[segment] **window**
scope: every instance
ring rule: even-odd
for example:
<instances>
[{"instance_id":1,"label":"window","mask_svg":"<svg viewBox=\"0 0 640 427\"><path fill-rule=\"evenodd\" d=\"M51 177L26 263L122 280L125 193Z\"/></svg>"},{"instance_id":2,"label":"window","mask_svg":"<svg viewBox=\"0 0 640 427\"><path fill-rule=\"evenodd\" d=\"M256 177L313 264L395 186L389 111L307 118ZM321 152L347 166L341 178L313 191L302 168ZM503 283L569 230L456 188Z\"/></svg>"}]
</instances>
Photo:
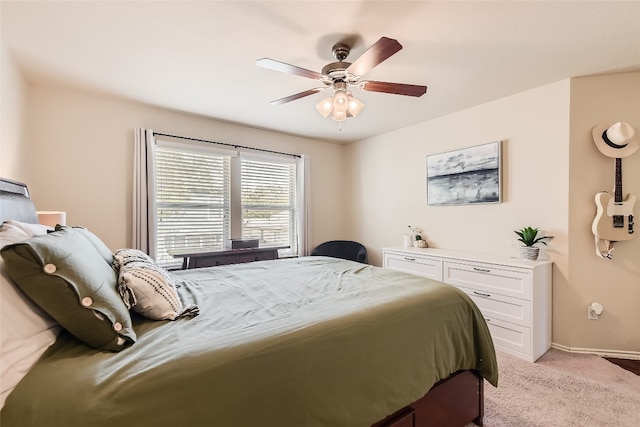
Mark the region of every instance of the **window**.
<instances>
[{"instance_id":1,"label":"window","mask_svg":"<svg viewBox=\"0 0 640 427\"><path fill-rule=\"evenodd\" d=\"M155 220L151 219L150 224L155 224L155 253L157 261L166 266L179 265L182 260L173 258L173 252L206 248L222 249L230 238L258 238L261 247L283 246L289 249L281 250L280 255L297 255L297 210L296 181L297 165L294 157L275 155L255 155L251 153L217 149L206 144L177 143L158 140L155 151Z\"/></svg>"},{"instance_id":2,"label":"window","mask_svg":"<svg viewBox=\"0 0 640 427\"><path fill-rule=\"evenodd\" d=\"M187 145L165 144L159 142L155 150L156 172L155 177L156 199L156 258L162 264L174 262L170 251L221 246L230 235L230 156L202 150L197 150Z\"/></svg>"},{"instance_id":3,"label":"window","mask_svg":"<svg viewBox=\"0 0 640 427\"><path fill-rule=\"evenodd\" d=\"M261 246L289 246L288 253L296 253L296 182L295 163L281 160L256 160L241 158L241 190L242 238L258 238Z\"/></svg>"}]
</instances>

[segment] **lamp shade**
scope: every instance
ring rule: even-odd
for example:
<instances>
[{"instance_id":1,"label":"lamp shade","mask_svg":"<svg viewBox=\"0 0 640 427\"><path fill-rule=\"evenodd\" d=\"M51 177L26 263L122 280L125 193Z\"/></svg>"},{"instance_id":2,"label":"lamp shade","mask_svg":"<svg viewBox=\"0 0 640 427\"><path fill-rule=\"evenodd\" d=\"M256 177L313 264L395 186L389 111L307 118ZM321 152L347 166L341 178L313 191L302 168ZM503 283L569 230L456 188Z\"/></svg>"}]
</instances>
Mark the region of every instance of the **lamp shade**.
<instances>
[{"instance_id":1,"label":"lamp shade","mask_svg":"<svg viewBox=\"0 0 640 427\"><path fill-rule=\"evenodd\" d=\"M40 224L49 226L54 227L59 224L60 225L66 225L66 212L58 211L37 211L38 219Z\"/></svg>"},{"instance_id":2,"label":"lamp shade","mask_svg":"<svg viewBox=\"0 0 640 427\"><path fill-rule=\"evenodd\" d=\"M323 100L319 103L318 103L316 107L322 116L326 118L327 117L331 114L333 106L333 99L330 97Z\"/></svg>"},{"instance_id":3,"label":"lamp shade","mask_svg":"<svg viewBox=\"0 0 640 427\"><path fill-rule=\"evenodd\" d=\"M348 112L354 117L355 117L361 112L364 107L364 104L359 100L352 96L350 92L348 92L348 96L349 102Z\"/></svg>"},{"instance_id":4,"label":"lamp shade","mask_svg":"<svg viewBox=\"0 0 640 427\"><path fill-rule=\"evenodd\" d=\"M341 91L337 91L334 96L333 103L333 109L334 113L337 112L342 113L346 113L349 106L348 102L348 98L346 93Z\"/></svg>"},{"instance_id":5,"label":"lamp shade","mask_svg":"<svg viewBox=\"0 0 640 427\"><path fill-rule=\"evenodd\" d=\"M334 110L332 114L332 118L334 121L341 122L347 119L347 114L346 112L336 111Z\"/></svg>"}]
</instances>

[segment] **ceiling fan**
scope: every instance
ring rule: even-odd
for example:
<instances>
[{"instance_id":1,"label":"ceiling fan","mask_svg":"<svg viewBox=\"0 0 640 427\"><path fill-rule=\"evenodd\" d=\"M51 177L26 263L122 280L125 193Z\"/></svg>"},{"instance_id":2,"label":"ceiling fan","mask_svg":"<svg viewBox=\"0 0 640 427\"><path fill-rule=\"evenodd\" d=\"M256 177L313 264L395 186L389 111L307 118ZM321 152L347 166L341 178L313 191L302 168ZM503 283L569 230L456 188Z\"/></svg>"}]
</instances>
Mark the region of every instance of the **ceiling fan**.
<instances>
[{"instance_id":1,"label":"ceiling fan","mask_svg":"<svg viewBox=\"0 0 640 427\"><path fill-rule=\"evenodd\" d=\"M386 93L408 96L419 97L426 93L427 86L366 80L361 80L363 75L402 49L402 45L397 40L386 37L382 37L352 63L344 61L350 53L351 47L344 43L338 43L333 46L332 52L337 62L328 63L320 73L268 58L257 59L257 65L265 68L296 75L320 81L324 86L311 89L269 102L273 105L279 105L292 101L332 88L334 92L332 97L322 100L316 107L325 118L331 115L334 120L340 122L349 117L354 117L364 108L364 104L355 98L349 90L349 86L356 86L366 91Z\"/></svg>"}]
</instances>

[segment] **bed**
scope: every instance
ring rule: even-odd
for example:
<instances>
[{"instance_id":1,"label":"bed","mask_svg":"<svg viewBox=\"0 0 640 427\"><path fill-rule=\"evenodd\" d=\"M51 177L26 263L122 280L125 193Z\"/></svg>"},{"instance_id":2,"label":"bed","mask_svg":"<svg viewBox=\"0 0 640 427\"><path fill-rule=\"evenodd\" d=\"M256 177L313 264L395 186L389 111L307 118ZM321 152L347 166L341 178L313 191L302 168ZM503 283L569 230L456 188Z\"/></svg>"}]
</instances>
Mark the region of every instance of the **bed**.
<instances>
[{"instance_id":1,"label":"bed","mask_svg":"<svg viewBox=\"0 0 640 427\"><path fill-rule=\"evenodd\" d=\"M324 257L297 258L170 272L184 306L199 307L199 316L156 321L131 312L131 334L136 338L120 351L99 350L82 342L63 327L52 345L45 350L8 395L0 416L2 427L79 426L108 427L120 425L157 426L195 425L200 426L376 426L406 427L482 425L484 379L497 387L497 363L489 331L479 310L467 296L455 288L429 279L344 260ZM34 222L36 214L24 184L4 180L1 188L2 220Z\"/></svg>"}]
</instances>

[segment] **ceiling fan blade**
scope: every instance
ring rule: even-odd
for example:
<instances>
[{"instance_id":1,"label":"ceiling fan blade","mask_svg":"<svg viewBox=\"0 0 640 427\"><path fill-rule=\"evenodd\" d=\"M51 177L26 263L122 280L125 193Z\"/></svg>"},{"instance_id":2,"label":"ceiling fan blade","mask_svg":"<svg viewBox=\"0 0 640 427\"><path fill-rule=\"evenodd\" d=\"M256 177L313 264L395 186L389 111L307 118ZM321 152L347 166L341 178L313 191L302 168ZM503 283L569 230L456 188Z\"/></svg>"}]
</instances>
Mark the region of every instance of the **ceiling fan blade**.
<instances>
[{"instance_id":1,"label":"ceiling fan blade","mask_svg":"<svg viewBox=\"0 0 640 427\"><path fill-rule=\"evenodd\" d=\"M427 90L427 86L407 84L375 81L367 81L360 83L363 90L374 92L378 92L410 96L419 97L425 94Z\"/></svg>"},{"instance_id":2,"label":"ceiling fan blade","mask_svg":"<svg viewBox=\"0 0 640 427\"><path fill-rule=\"evenodd\" d=\"M279 105L292 101L311 95L319 92L323 90L322 88L315 88L309 90L292 95L276 100L270 102L270 104L275 105Z\"/></svg>"},{"instance_id":3,"label":"ceiling fan blade","mask_svg":"<svg viewBox=\"0 0 640 427\"><path fill-rule=\"evenodd\" d=\"M381 37L378 41L371 46L347 68L347 71L360 77L402 49L402 45L396 40L385 37Z\"/></svg>"},{"instance_id":4,"label":"ceiling fan blade","mask_svg":"<svg viewBox=\"0 0 640 427\"><path fill-rule=\"evenodd\" d=\"M321 80L324 76L320 73L299 67L278 61L271 59L267 58L263 58L256 61L256 65L265 68L273 70L296 75L313 79Z\"/></svg>"}]
</instances>

